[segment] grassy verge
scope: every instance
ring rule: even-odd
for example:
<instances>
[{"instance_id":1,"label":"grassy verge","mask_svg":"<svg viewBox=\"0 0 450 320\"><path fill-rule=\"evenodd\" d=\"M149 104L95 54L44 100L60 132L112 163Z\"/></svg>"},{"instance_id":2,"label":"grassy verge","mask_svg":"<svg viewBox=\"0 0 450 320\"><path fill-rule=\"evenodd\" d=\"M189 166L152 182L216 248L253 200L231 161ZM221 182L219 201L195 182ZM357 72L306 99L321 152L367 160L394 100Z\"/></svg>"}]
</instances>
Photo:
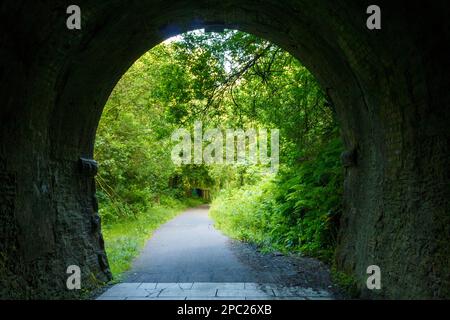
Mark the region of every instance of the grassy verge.
<instances>
[{"instance_id":1,"label":"grassy verge","mask_svg":"<svg viewBox=\"0 0 450 320\"><path fill-rule=\"evenodd\" d=\"M140 214L135 218L130 218L118 222L107 224L103 226L103 234L105 241L105 245L110 267L114 277L114 281L120 281L122 273L129 269L134 258L139 255L141 250L154 231L160 226L185 210L190 207L194 207L203 203L198 199L189 199L182 202L173 203L170 207L162 206L153 207Z\"/></svg>"}]
</instances>

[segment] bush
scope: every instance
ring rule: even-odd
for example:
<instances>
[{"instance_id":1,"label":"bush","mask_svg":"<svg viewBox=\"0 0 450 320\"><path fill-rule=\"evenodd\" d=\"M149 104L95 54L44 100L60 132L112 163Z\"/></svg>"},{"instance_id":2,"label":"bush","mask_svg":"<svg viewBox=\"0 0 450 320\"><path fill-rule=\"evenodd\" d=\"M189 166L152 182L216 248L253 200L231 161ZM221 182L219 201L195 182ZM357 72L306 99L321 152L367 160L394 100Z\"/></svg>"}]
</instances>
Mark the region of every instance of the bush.
<instances>
[{"instance_id":1,"label":"bush","mask_svg":"<svg viewBox=\"0 0 450 320\"><path fill-rule=\"evenodd\" d=\"M315 156L293 168L280 172L278 177L263 180L254 185L221 191L212 202L211 215L215 222L217 227L234 238L258 244L265 250L278 250L284 252L298 252L320 258L327 262L331 261L336 243L336 237L341 209L342 185L342 169L339 159L342 148L340 140L336 138L332 140L320 149Z\"/></svg>"}]
</instances>

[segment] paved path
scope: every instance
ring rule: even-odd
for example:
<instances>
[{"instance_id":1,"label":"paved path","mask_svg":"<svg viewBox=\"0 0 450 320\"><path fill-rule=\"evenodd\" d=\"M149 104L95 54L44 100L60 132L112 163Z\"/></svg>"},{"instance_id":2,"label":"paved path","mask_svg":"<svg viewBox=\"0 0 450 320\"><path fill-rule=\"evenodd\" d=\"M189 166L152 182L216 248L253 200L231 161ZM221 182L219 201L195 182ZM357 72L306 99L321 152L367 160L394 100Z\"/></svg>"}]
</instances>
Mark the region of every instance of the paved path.
<instances>
[{"instance_id":1,"label":"paved path","mask_svg":"<svg viewBox=\"0 0 450 320\"><path fill-rule=\"evenodd\" d=\"M208 216L208 206L202 206L194 209L189 209L157 230L147 244L140 256L135 260L131 271L125 277L124 282L166 282L256 282L255 273L248 267L240 263L228 244L228 238L213 227L213 222Z\"/></svg>"},{"instance_id":2,"label":"paved path","mask_svg":"<svg viewBox=\"0 0 450 320\"><path fill-rule=\"evenodd\" d=\"M263 272L249 265L244 264L236 255L230 243L229 239L213 227L213 222L208 216L208 206L203 206L196 208L190 209L164 225L158 229L147 243L142 253L134 262L131 270L125 274L123 283L114 286L101 295L99 299L195 299L203 300L212 299L287 299L330 298L331 294L323 290L315 290L298 286L290 286L274 283L274 279L272 272Z\"/></svg>"}]
</instances>

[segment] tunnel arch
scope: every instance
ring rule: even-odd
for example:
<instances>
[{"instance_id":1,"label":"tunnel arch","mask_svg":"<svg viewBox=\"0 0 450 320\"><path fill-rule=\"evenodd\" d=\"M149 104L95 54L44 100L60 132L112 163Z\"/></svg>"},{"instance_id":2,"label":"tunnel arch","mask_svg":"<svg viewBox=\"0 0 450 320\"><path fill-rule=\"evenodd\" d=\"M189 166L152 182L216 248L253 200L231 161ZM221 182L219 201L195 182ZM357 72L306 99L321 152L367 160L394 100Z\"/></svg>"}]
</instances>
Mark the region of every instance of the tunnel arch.
<instances>
[{"instance_id":1,"label":"tunnel arch","mask_svg":"<svg viewBox=\"0 0 450 320\"><path fill-rule=\"evenodd\" d=\"M108 96L123 73L144 53L170 36L201 27L216 26L242 30L273 42L298 58L318 79L336 109L347 151L353 160L346 168L344 200L345 207L336 258L336 268L353 276L362 295L368 297L445 297L450 295L449 209L450 193L447 186L449 179L449 80L443 67L446 58L445 39L449 39L449 24L445 19L448 9L443 1L437 1L423 9L420 3L379 1L383 14L383 30L371 31L366 28L366 9L371 3L364 1L349 2L294 0L281 2L272 0L182 1L116 1L105 2L79 1L83 18L81 31L66 30L65 23L68 1L43 1L31 4L19 1L5 1L0 13L4 30L12 31L2 36L0 76L4 85L0 93L5 103L1 111L0 170L2 227L0 248L4 254L1 296L11 296L11 283L20 284L16 294L32 297L78 295L65 289L66 267L72 264L81 265L86 287L94 287L96 281L106 281L110 277L100 229L96 223L95 164L91 161L96 128ZM366 267L373 264L379 265L383 271L384 288L380 293L365 290Z\"/></svg>"}]
</instances>

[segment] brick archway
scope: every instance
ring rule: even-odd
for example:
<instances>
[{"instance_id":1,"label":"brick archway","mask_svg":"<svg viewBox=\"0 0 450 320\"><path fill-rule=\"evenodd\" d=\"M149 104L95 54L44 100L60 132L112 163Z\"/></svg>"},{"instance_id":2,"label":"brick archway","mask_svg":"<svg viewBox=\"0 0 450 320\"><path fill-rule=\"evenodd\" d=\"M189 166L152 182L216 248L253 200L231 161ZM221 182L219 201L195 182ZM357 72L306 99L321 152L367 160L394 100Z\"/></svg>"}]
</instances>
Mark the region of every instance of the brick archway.
<instances>
[{"instance_id":1,"label":"brick archway","mask_svg":"<svg viewBox=\"0 0 450 320\"><path fill-rule=\"evenodd\" d=\"M379 1L383 14L383 30L371 31L366 28L367 1L346 2L297 0L283 1L226 0L172 1L110 1L106 2L79 1L83 16L82 31L70 31L65 26L67 1L5 1L0 9L3 34L0 38L1 118L0 154L0 241L1 257L0 295L4 297L58 297L75 295L65 289L66 267L72 264L81 265L86 288L108 279L108 268L96 215L97 208L93 178L95 166L91 161L96 127L107 98L118 79L138 57L168 36L203 26L227 26L258 35L276 43L298 58L313 72L335 105L347 150L355 159L346 170L344 203L345 207L336 259L337 268L353 275L365 297L407 298L450 297L449 250L450 233L449 146L450 104L449 80L445 66L448 58L445 46L449 39L448 7L445 1L435 1L426 7L406 1ZM383 272L384 289L377 296L364 289L367 265L378 264Z\"/></svg>"}]
</instances>

